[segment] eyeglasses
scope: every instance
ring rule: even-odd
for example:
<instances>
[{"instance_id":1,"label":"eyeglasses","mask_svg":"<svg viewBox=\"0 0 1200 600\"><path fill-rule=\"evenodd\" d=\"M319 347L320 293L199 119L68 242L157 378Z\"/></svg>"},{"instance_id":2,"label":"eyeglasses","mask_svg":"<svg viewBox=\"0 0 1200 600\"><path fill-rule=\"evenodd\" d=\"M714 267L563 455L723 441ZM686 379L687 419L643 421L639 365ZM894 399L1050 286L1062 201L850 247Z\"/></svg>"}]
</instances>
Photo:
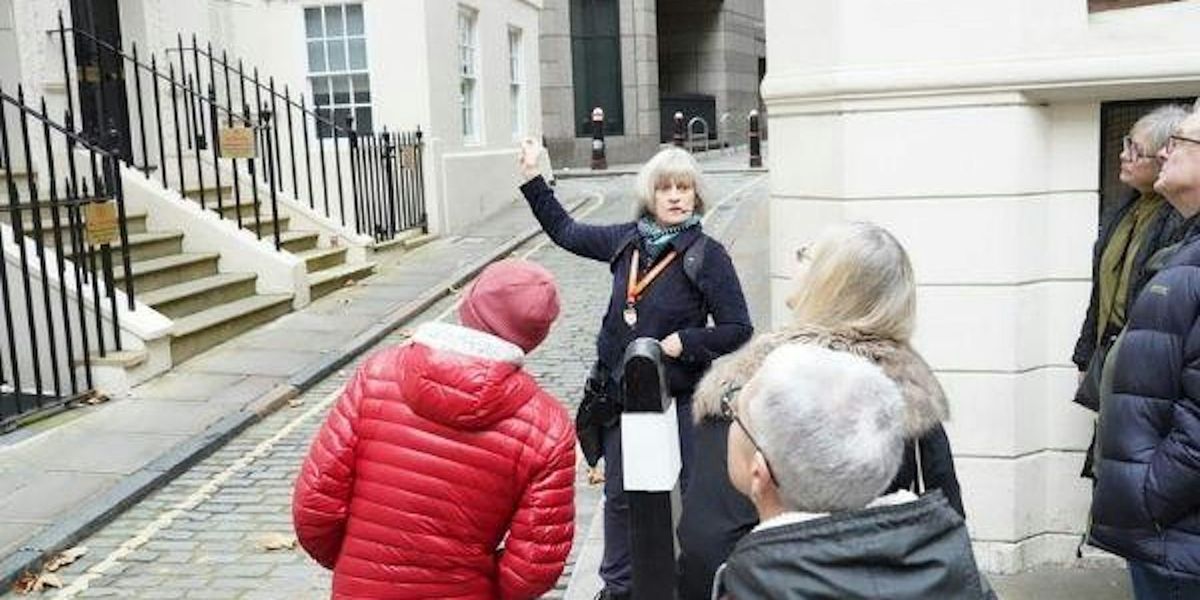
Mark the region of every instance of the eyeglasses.
<instances>
[{"instance_id":1,"label":"eyeglasses","mask_svg":"<svg viewBox=\"0 0 1200 600\"><path fill-rule=\"evenodd\" d=\"M1122 138L1123 149L1121 155L1123 157L1129 156L1130 163L1141 160L1154 159L1155 155L1145 153L1140 146L1128 135Z\"/></svg>"},{"instance_id":2,"label":"eyeglasses","mask_svg":"<svg viewBox=\"0 0 1200 600\"><path fill-rule=\"evenodd\" d=\"M1172 153L1177 145L1177 142L1189 142L1195 144L1200 144L1200 140L1180 135L1170 135L1168 138L1164 148L1167 154Z\"/></svg>"},{"instance_id":3,"label":"eyeglasses","mask_svg":"<svg viewBox=\"0 0 1200 600\"><path fill-rule=\"evenodd\" d=\"M762 456L770 478L772 482L777 484L775 476L765 453L745 424L740 418L736 412L734 406L737 394L741 391L742 386L728 386L720 399L721 416L726 420L735 423L743 432L754 448Z\"/></svg>"}]
</instances>

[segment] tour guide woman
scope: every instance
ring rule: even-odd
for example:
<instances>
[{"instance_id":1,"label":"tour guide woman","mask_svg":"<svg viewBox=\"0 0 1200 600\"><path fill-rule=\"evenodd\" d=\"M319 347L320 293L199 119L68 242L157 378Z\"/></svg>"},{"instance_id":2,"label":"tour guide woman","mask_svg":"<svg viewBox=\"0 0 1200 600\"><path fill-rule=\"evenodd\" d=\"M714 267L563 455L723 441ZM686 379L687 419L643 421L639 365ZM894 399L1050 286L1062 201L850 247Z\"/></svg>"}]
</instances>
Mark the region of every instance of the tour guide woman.
<instances>
[{"instance_id":1,"label":"tour guide woman","mask_svg":"<svg viewBox=\"0 0 1200 600\"><path fill-rule=\"evenodd\" d=\"M597 370L608 398L619 392L620 364L627 345L639 336L660 339L669 391L677 406L683 464L682 487L686 489L691 450L691 394L697 382L714 359L739 348L753 333L743 293L730 257L722 245L702 232L700 219L708 197L703 177L692 155L676 147L662 150L641 168L635 183L636 220L618 224L596 225L578 223L563 209L538 171L539 144L527 138L522 144L519 162L524 184L520 188L542 228L557 245L579 256L608 263L613 274L612 292L597 341ZM628 505L622 489L620 426L618 420L602 430L605 465L605 549L600 573L605 585L601 598L624 598L630 593L631 569L628 541Z\"/></svg>"}]
</instances>

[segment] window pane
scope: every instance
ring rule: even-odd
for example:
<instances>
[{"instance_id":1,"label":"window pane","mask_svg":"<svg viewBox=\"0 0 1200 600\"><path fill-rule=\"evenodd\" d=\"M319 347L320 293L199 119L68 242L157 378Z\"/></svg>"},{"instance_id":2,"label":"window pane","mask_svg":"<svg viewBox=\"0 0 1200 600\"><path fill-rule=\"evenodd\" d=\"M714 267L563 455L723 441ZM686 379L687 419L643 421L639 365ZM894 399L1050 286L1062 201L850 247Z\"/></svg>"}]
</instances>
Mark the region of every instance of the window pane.
<instances>
[{"instance_id":1,"label":"window pane","mask_svg":"<svg viewBox=\"0 0 1200 600\"><path fill-rule=\"evenodd\" d=\"M312 77L313 101L316 106L325 106L330 104L329 77Z\"/></svg>"},{"instance_id":2,"label":"window pane","mask_svg":"<svg viewBox=\"0 0 1200 600\"><path fill-rule=\"evenodd\" d=\"M364 135L369 134L373 131L372 114L371 107L359 107L354 110L355 118L355 128L358 133Z\"/></svg>"},{"instance_id":3,"label":"window pane","mask_svg":"<svg viewBox=\"0 0 1200 600\"><path fill-rule=\"evenodd\" d=\"M370 103L370 90L369 77L364 74L352 76L353 94L354 103L359 104Z\"/></svg>"},{"instance_id":4,"label":"window pane","mask_svg":"<svg viewBox=\"0 0 1200 600\"><path fill-rule=\"evenodd\" d=\"M323 36L323 31L321 19L321 8L307 8L305 11L305 16L306 34L308 38L318 38Z\"/></svg>"},{"instance_id":5,"label":"window pane","mask_svg":"<svg viewBox=\"0 0 1200 600\"><path fill-rule=\"evenodd\" d=\"M366 69L367 65L365 39L351 39L348 41L349 59L349 69L356 70Z\"/></svg>"},{"instance_id":6,"label":"window pane","mask_svg":"<svg viewBox=\"0 0 1200 600\"><path fill-rule=\"evenodd\" d=\"M331 77L333 89L333 103L336 105L343 105L350 104L350 76Z\"/></svg>"},{"instance_id":7,"label":"window pane","mask_svg":"<svg viewBox=\"0 0 1200 600\"><path fill-rule=\"evenodd\" d=\"M319 117L317 121L317 135L322 138L326 138L331 137L331 129L329 123L332 115L330 109L319 109L315 112Z\"/></svg>"},{"instance_id":8,"label":"window pane","mask_svg":"<svg viewBox=\"0 0 1200 600\"><path fill-rule=\"evenodd\" d=\"M346 125L346 119L352 115L351 110L347 108L338 108L334 110L333 119L335 124L344 129Z\"/></svg>"},{"instance_id":9,"label":"window pane","mask_svg":"<svg viewBox=\"0 0 1200 600\"><path fill-rule=\"evenodd\" d=\"M325 11L326 21L326 37L334 37L343 36L345 32L342 13L342 6L334 6L326 7Z\"/></svg>"},{"instance_id":10,"label":"window pane","mask_svg":"<svg viewBox=\"0 0 1200 600\"><path fill-rule=\"evenodd\" d=\"M327 46L328 70L333 71L342 71L346 69L345 45L344 38L326 42Z\"/></svg>"},{"instance_id":11,"label":"window pane","mask_svg":"<svg viewBox=\"0 0 1200 600\"><path fill-rule=\"evenodd\" d=\"M308 50L308 62L310 72L322 72L326 70L326 62L323 42L310 42L307 44Z\"/></svg>"},{"instance_id":12,"label":"window pane","mask_svg":"<svg viewBox=\"0 0 1200 600\"><path fill-rule=\"evenodd\" d=\"M362 5L358 4L346 5L346 27L348 35L362 35L365 31Z\"/></svg>"}]
</instances>

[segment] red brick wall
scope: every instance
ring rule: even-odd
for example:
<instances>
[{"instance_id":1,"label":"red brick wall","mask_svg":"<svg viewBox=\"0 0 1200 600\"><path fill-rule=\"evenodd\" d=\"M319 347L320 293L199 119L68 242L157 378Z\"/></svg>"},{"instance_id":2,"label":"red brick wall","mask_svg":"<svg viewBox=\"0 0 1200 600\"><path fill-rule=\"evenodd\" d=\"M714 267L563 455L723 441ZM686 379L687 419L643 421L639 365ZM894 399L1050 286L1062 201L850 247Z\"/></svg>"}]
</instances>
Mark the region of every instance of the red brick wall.
<instances>
[{"instance_id":1,"label":"red brick wall","mask_svg":"<svg viewBox=\"0 0 1200 600\"><path fill-rule=\"evenodd\" d=\"M1089 12L1094 12L1134 7L1162 3L1179 1L1177 0L1088 0L1088 6Z\"/></svg>"}]
</instances>

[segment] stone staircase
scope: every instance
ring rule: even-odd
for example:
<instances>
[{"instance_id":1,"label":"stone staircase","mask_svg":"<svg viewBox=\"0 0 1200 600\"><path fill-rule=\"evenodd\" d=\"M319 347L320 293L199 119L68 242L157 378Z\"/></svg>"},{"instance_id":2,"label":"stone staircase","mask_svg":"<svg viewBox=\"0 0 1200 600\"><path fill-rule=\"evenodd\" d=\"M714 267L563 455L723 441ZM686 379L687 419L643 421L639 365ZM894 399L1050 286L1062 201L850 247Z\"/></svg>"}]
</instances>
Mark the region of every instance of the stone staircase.
<instances>
[{"instance_id":1,"label":"stone staircase","mask_svg":"<svg viewBox=\"0 0 1200 600\"><path fill-rule=\"evenodd\" d=\"M282 249L305 261L310 289L310 299L315 300L336 290L349 282L356 281L370 275L374 271L375 263L348 264L346 260L348 248L344 246L318 247L319 234L315 231L293 230L288 215L279 215L278 222ZM220 189L222 200L219 212L216 203L218 189L214 184L203 187L203 195L209 208L220 213L225 219L237 222L240 214L242 226L251 231L258 231L263 239L270 239L274 233L275 216L270 212L269 202L260 195L259 202L262 211L256 221L253 199L248 190L241 190L240 202L235 201L232 185L222 185ZM184 195L189 198L198 201L202 193L198 186L189 186Z\"/></svg>"}]
</instances>

